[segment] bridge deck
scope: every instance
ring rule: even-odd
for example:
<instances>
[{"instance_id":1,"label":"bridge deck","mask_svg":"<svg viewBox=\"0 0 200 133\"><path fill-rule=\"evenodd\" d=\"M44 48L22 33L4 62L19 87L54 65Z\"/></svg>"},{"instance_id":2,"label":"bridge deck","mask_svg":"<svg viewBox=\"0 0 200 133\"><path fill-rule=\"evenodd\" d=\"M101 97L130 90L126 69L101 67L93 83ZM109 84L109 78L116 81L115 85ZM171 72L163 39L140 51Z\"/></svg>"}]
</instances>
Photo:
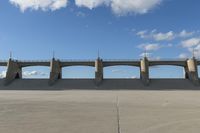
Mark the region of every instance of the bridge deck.
<instances>
[{"instance_id":1,"label":"bridge deck","mask_svg":"<svg viewBox=\"0 0 200 133\"><path fill-rule=\"evenodd\" d=\"M135 66L138 67L140 66L140 60L103 60L103 66L105 67L121 65ZM89 66L94 67L95 65L95 61L93 60L60 60L61 67L74 66ZM181 59L179 60L171 60L167 59L169 60L149 60L149 66L164 65L182 66L186 66L186 60ZM50 66L50 60L37 61L31 60L33 61L23 60L15 60L21 67L38 66ZM0 66L7 66L7 61L3 60L5 61L0 61ZM200 60L197 60L197 65L200 65Z\"/></svg>"}]
</instances>

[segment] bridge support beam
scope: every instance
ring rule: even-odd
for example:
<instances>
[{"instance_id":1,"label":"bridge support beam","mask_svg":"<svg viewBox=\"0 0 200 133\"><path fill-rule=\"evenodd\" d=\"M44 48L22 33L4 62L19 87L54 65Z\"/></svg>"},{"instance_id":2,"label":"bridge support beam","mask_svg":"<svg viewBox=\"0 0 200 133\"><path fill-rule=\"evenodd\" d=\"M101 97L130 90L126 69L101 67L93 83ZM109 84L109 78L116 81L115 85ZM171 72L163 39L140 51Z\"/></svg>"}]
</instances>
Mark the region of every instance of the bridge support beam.
<instances>
[{"instance_id":1,"label":"bridge support beam","mask_svg":"<svg viewBox=\"0 0 200 133\"><path fill-rule=\"evenodd\" d=\"M95 82L97 85L101 83L103 80L103 63L102 59L98 58L95 62Z\"/></svg>"},{"instance_id":2,"label":"bridge support beam","mask_svg":"<svg viewBox=\"0 0 200 133\"><path fill-rule=\"evenodd\" d=\"M187 64L185 68L185 77L189 79L194 85L199 85L198 71L197 66L197 62L195 58L191 58L193 59L188 59L187 62Z\"/></svg>"},{"instance_id":3,"label":"bridge support beam","mask_svg":"<svg viewBox=\"0 0 200 133\"><path fill-rule=\"evenodd\" d=\"M22 69L18 63L16 63L18 62L11 59L10 58L7 64L7 70L5 80L5 85L7 85L11 83L14 79L21 79L22 77Z\"/></svg>"},{"instance_id":4,"label":"bridge support beam","mask_svg":"<svg viewBox=\"0 0 200 133\"><path fill-rule=\"evenodd\" d=\"M140 62L140 77L144 85L149 85L149 81L150 83L149 78L149 63L147 57L144 57Z\"/></svg>"},{"instance_id":5,"label":"bridge support beam","mask_svg":"<svg viewBox=\"0 0 200 133\"><path fill-rule=\"evenodd\" d=\"M54 57L51 61L50 66L50 72L49 85L53 85L57 80L62 78L62 66L61 68L59 60L55 60Z\"/></svg>"}]
</instances>

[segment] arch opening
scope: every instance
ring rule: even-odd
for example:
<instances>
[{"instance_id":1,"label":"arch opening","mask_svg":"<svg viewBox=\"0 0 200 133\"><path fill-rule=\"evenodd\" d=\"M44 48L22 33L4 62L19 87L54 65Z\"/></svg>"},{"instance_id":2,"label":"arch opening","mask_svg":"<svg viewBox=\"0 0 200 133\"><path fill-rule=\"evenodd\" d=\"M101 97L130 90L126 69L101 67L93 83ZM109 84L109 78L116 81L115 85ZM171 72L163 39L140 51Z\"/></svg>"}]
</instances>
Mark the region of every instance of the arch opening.
<instances>
[{"instance_id":1,"label":"arch opening","mask_svg":"<svg viewBox=\"0 0 200 133\"><path fill-rule=\"evenodd\" d=\"M105 67L104 70L104 79L139 79L140 77L140 69L139 67L131 66L125 66L119 65L117 66L113 66Z\"/></svg>"},{"instance_id":2,"label":"arch opening","mask_svg":"<svg viewBox=\"0 0 200 133\"><path fill-rule=\"evenodd\" d=\"M94 79L95 77L95 68L90 66L70 66L66 67L63 67L62 70L62 79Z\"/></svg>"},{"instance_id":3,"label":"arch opening","mask_svg":"<svg viewBox=\"0 0 200 133\"><path fill-rule=\"evenodd\" d=\"M198 72L198 76L200 79L200 65L197 66Z\"/></svg>"},{"instance_id":4,"label":"arch opening","mask_svg":"<svg viewBox=\"0 0 200 133\"><path fill-rule=\"evenodd\" d=\"M149 67L149 78L152 79L185 79L185 71L184 67L179 66L165 65L160 65L156 66L153 66Z\"/></svg>"},{"instance_id":5,"label":"arch opening","mask_svg":"<svg viewBox=\"0 0 200 133\"><path fill-rule=\"evenodd\" d=\"M0 79L1 79L5 78L7 69L7 67L1 66L0 67Z\"/></svg>"},{"instance_id":6,"label":"arch opening","mask_svg":"<svg viewBox=\"0 0 200 133\"><path fill-rule=\"evenodd\" d=\"M50 69L50 67L40 66L33 66L29 67L26 67L22 68L22 79L49 79Z\"/></svg>"}]
</instances>

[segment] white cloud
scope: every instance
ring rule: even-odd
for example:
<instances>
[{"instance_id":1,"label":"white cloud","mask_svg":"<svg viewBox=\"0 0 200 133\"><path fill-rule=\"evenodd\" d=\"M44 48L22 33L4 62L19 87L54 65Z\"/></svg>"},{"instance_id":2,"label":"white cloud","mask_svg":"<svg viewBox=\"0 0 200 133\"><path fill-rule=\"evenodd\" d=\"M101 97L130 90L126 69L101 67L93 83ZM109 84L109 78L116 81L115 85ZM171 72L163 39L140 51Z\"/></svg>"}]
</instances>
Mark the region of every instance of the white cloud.
<instances>
[{"instance_id":1,"label":"white cloud","mask_svg":"<svg viewBox=\"0 0 200 133\"><path fill-rule=\"evenodd\" d=\"M0 78L5 78L6 76L6 71L2 71L0 74Z\"/></svg>"},{"instance_id":2,"label":"white cloud","mask_svg":"<svg viewBox=\"0 0 200 133\"><path fill-rule=\"evenodd\" d=\"M143 14L147 13L150 10L161 3L162 0L111 0L111 5L113 12L119 15L123 15L128 13Z\"/></svg>"},{"instance_id":3,"label":"white cloud","mask_svg":"<svg viewBox=\"0 0 200 133\"><path fill-rule=\"evenodd\" d=\"M182 30L179 34L180 37L189 37L193 35L195 33L193 32L187 32L186 30Z\"/></svg>"},{"instance_id":4,"label":"white cloud","mask_svg":"<svg viewBox=\"0 0 200 133\"><path fill-rule=\"evenodd\" d=\"M153 34L153 38L157 41L161 41L168 40L166 41L173 40L175 37L175 33L174 35L173 31L170 31L166 33L161 33Z\"/></svg>"},{"instance_id":5,"label":"white cloud","mask_svg":"<svg viewBox=\"0 0 200 133\"><path fill-rule=\"evenodd\" d=\"M145 30L139 31L135 34L138 36L143 39L151 39L155 41L170 41L177 38L186 38L192 36L196 33L198 33L194 31L190 32L189 32L185 30L183 30L180 32L169 31L167 32L159 32L155 29L151 31Z\"/></svg>"},{"instance_id":6,"label":"white cloud","mask_svg":"<svg viewBox=\"0 0 200 133\"><path fill-rule=\"evenodd\" d=\"M166 32L166 33L159 32L158 33L156 29L153 30L149 32L148 30L143 30L136 33L136 36L137 34L140 38L145 39L152 39L156 41L166 41L173 40L175 37L175 35L173 31Z\"/></svg>"},{"instance_id":7,"label":"white cloud","mask_svg":"<svg viewBox=\"0 0 200 133\"><path fill-rule=\"evenodd\" d=\"M194 56L198 58L200 58L200 44L196 46L194 50Z\"/></svg>"},{"instance_id":8,"label":"white cloud","mask_svg":"<svg viewBox=\"0 0 200 133\"><path fill-rule=\"evenodd\" d=\"M138 32L135 34L141 37L139 38L148 38L147 33L149 32L147 30L143 30Z\"/></svg>"},{"instance_id":9,"label":"white cloud","mask_svg":"<svg viewBox=\"0 0 200 133\"><path fill-rule=\"evenodd\" d=\"M181 42L183 43L181 43L184 48L189 48L194 47L198 45L200 45L200 38L190 38L192 39L188 39Z\"/></svg>"},{"instance_id":10,"label":"white cloud","mask_svg":"<svg viewBox=\"0 0 200 133\"><path fill-rule=\"evenodd\" d=\"M150 43L148 44L141 44L137 47L139 48L147 51L155 51L161 48L162 47L158 44Z\"/></svg>"},{"instance_id":11,"label":"white cloud","mask_svg":"<svg viewBox=\"0 0 200 133\"><path fill-rule=\"evenodd\" d=\"M82 18L86 17L86 14L83 12L80 11L76 13L76 16L80 17L84 17Z\"/></svg>"},{"instance_id":12,"label":"white cloud","mask_svg":"<svg viewBox=\"0 0 200 133\"><path fill-rule=\"evenodd\" d=\"M27 78L34 76L46 76L47 74L43 72L35 71L25 71L24 73L23 71L23 76ZM6 74L6 71L2 71L0 74L0 78L5 78Z\"/></svg>"},{"instance_id":13,"label":"white cloud","mask_svg":"<svg viewBox=\"0 0 200 133\"><path fill-rule=\"evenodd\" d=\"M137 79L137 77L135 76L131 76L131 79Z\"/></svg>"},{"instance_id":14,"label":"white cloud","mask_svg":"<svg viewBox=\"0 0 200 133\"><path fill-rule=\"evenodd\" d=\"M127 71L118 69L114 69L110 72L115 73L127 73Z\"/></svg>"},{"instance_id":15,"label":"white cloud","mask_svg":"<svg viewBox=\"0 0 200 133\"><path fill-rule=\"evenodd\" d=\"M160 50L158 49L172 47L172 44L163 45L156 43L147 43L145 44L141 44L137 46L139 48L143 50L143 51L147 51L145 52L140 54L139 56L142 57L146 57L156 60L160 60L160 57L159 56L155 57L152 57L152 52L155 51Z\"/></svg>"},{"instance_id":16,"label":"white cloud","mask_svg":"<svg viewBox=\"0 0 200 133\"><path fill-rule=\"evenodd\" d=\"M153 8L158 5L163 1L161 0L75 0L76 5L80 7L86 7L90 9L92 9L102 5L105 5L111 7L112 10L115 14L120 15L125 15L131 13L140 14L144 14L146 13Z\"/></svg>"},{"instance_id":17,"label":"white cloud","mask_svg":"<svg viewBox=\"0 0 200 133\"><path fill-rule=\"evenodd\" d=\"M76 6L81 7L85 7L91 9L93 9L100 6L105 6L110 7L114 14L118 15L119 16L129 14L143 14L147 13L154 8L160 4L163 0L75 0L75 2ZM40 9L44 11L48 10L52 10L53 11L67 6L69 0L9 0L11 4L13 4L21 9L22 13L23 12L28 9L34 10L38 10Z\"/></svg>"},{"instance_id":18,"label":"white cloud","mask_svg":"<svg viewBox=\"0 0 200 133\"><path fill-rule=\"evenodd\" d=\"M191 54L191 55L195 54L193 55L198 58L200 57L200 37L198 38L199 37L195 38L192 38L182 41L181 44L183 48L187 48L188 50Z\"/></svg>"},{"instance_id":19,"label":"white cloud","mask_svg":"<svg viewBox=\"0 0 200 133\"><path fill-rule=\"evenodd\" d=\"M23 71L23 76L27 78L29 77L36 76L46 76L47 74L42 72L36 71L25 71L24 73Z\"/></svg>"},{"instance_id":20,"label":"white cloud","mask_svg":"<svg viewBox=\"0 0 200 133\"><path fill-rule=\"evenodd\" d=\"M11 4L13 4L18 7L19 7L22 12L23 12L28 9L34 10L38 10L40 9L44 11L48 10L52 10L53 11L67 6L68 2L68 0L9 0Z\"/></svg>"},{"instance_id":21,"label":"white cloud","mask_svg":"<svg viewBox=\"0 0 200 133\"><path fill-rule=\"evenodd\" d=\"M143 57L149 57L153 54L151 53L147 53L149 52L145 53L142 53L138 56Z\"/></svg>"},{"instance_id":22,"label":"white cloud","mask_svg":"<svg viewBox=\"0 0 200 133\"><path fill-rule=\"evenodd\" d=\"M75 0L75 4L79 7L86 7L90 9L96 8L97 7L101 5L110 3L110 0Z\"/></svg>"},{"instance_id":23,"label":"white cloud","mask_svg":"<svg viewBox=\"0 0 200 133\"><path fill-rule=\"evenodd\" d=\"M179 58L184 59L188 58L188 55L185 53L181 53L179 56Z\"/></svg>"}]
</instances>

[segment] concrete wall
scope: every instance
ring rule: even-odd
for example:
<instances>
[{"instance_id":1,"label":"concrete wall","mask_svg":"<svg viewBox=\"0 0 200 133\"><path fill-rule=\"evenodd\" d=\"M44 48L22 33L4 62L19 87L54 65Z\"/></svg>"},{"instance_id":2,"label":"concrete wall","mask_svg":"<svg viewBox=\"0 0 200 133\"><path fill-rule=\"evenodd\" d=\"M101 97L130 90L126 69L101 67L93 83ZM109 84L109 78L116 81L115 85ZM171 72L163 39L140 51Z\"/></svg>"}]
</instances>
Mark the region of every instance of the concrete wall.
<instances>
[{"instance_id":1,"label":"concrete wall","mask_svg":"<svg viewBox=\"0 0 200 133\"><path fill-rule=\"evenodd\" d=\"M97 90L200 90L200 86L196 86L192 84L190 80L184 79L152 79L150 80L151 84L148 85L150 86L145 86L142 82L141 80L137 79L105 79L99 86L95 85L95 80L89 79L62 79L57 81L53 86L49 86L48 81L50 80L46 79L19 79L15 80L11 85L5 86L3 83L3 79L1 79L0 82L0 90L70 90L74 89Z\"/></svg>"}]
</instances>

